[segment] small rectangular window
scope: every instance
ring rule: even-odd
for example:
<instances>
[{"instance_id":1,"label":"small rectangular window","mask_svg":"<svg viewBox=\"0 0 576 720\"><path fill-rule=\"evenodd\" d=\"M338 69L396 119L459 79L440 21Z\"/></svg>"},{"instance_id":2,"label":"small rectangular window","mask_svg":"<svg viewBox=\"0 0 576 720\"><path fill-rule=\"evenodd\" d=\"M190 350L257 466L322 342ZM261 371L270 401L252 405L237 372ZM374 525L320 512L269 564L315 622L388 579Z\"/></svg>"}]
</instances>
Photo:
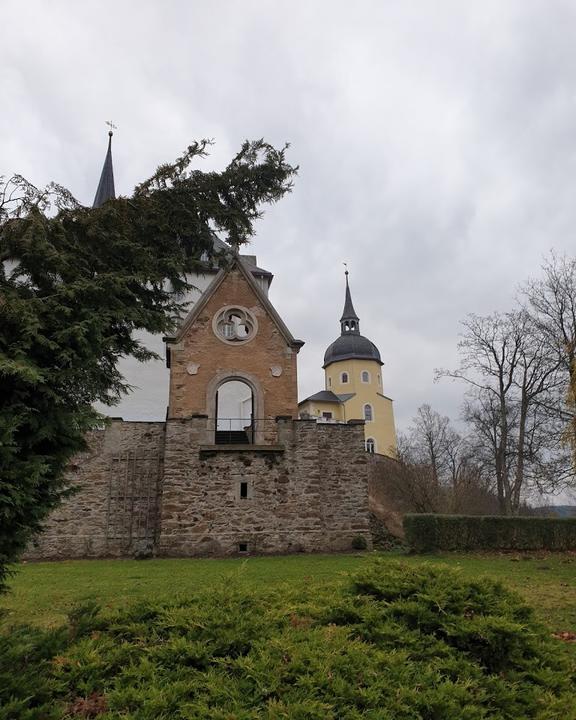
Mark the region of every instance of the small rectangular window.
<instances>
[{"instance_id":1,"label":"small rectangular window","mask_svg":"<svg viewBox=\"0 0 576 720\"><path fill-rule=\"evenodd\" d=\"M332 419L333 415L332 416L332 412L322 412L322 417L326 419Z\"/></svg>"},{"instance_id":2,"label":"small rectangular window","mask_svg":"<svg viewBox=\"0 0 576 720\"><path fill-rule=\"evenodd\" d=\"M240 482L240 498L243 499L247 499L248 497L248 483L244 481Z\"/></svg>"},{"instance_id":3,"label":"small rectangular window","mask_svg":"<svg viewBox=\"0 0 576 720\"><path fill-rule=\"evenodd\" d=\"M238 551L241 553L247 553L248 551L248 543L246 542L240 542L238 545Z\"/></svg>"}]
</instances>

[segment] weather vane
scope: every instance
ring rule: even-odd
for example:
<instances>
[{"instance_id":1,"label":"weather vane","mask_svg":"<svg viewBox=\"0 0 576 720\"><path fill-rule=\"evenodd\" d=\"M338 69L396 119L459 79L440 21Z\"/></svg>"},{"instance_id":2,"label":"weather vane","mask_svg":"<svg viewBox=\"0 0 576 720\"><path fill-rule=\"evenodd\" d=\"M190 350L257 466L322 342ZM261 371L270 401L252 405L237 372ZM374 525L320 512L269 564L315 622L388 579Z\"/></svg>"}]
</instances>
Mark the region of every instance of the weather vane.
<instances>
[{"instance_id":1,"label":"weather vane","mask_svg":"<svg viewBox=\"0 0 576 720\"><path fill-rule=\"evenodd\" d=\"M343 264L345 268L345 274L348 275L348 266L346 262L343 262Z\"/></svg>"},{"instance_id":2,"label":"weather vane","mask_svg":"<svg viewBox=\"0 0 576 720\"><path fill-rule=\"evenodd\" d=\"M111 121L105 121L105 124L109 126L110 130L109 129L109 134L112 135L114 129L117 129L117 126Z\"/></svg>"}]
</instances>

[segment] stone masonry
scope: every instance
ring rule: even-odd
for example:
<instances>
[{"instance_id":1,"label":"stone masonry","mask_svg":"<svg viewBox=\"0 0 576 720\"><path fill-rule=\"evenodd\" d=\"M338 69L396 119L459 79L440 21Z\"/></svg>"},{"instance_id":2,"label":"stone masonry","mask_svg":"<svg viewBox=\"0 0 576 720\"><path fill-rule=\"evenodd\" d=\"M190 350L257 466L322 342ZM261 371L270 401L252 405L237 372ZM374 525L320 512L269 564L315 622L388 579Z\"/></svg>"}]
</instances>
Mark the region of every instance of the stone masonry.
<instances>
[{"instance_id":1,"label":"stone masonry","mask_svg":"<svg viewBox=\"0 0 576 720\"><path fill-rule=\"evenodd\" d=\"M105 430L92 432L88 438L89 450L75 457L70 465L67 477L70 487L77 489L64 503L51 514L44 531L27 550L26 557L30 559L49 559L103 557L129 557L151 552L156 545L159 532L159 509L164 449L164 422L126 422L114 420Z\"/></svg>"},{"instance_id":2,"label":"stone masonry","mask_svg":"<svg viewBox=\"0 0 576 720\"><path fill-rule=\"evenodd\" d=\"M257 295L238 269L233 269L225 277L220 287L207 302L191 326L184 325L177 343L169 344L170 358L170 378L169 417L174 418L188 417L194 414L206 414L214 418L214 397L218 383L225 378L237 378L249 380L254 388L256 399L256 418L273 418L282 415L297 416L297 347L292 348L281 334L277 325L266 311ZM258 334L254 340L242 346L227 345L216 337L212 327L212 319L221 307L238 304L247 307L258 320ZM195 369L194 375L189 373L191 362ZM272 374L272 367L278 367L278 374Z\"/></svg>"},{"instance_id":3,"label":"stone masonry","mask_svg":"<svg viewBox=\"0 0 576 720\"><path fill-rule=\"evenodd\" d=\"M278 419L278 445L234 447L204 445L208 430L204 417L167 423L166 456L161 515L161 533L158 548L159 555L227 555L237 553L241 544L247 544L248 550L259 554L343 550L350 549L353 537L363 534L369 542L367 469L361 425L321 425L314 422ZM242 499L240 495L240 482L248 482L248 498Z\"/></svg>"},{"instance_id":4,"label":"stone masonry","mask_svg":"<svg viewBox=\"0 0 576 720\"><path fill-rule=\"evenodd\" d=\"M370 544L368 501L368 459L363 446L363 424L333 425L278 418L277 445L218 446L211 444L211 427L206 416L155 423L113 421L107 429L91 434L89 451L76 458L68 478L79 489L50 517L45 530L27 552L28 559L45 559L152 556L221 556L248 553L330 552L350 550L353 538L360 535ZM241 498L240 483L247 483L247 498Z\"/></svg>"},{"instance_id":5,"label":"stone masonry","mask_svg":"<svg viewBox=\"0 0 576 720\"><path fill-rule=\"evenodd\" d=\"M170 369L169 407L166 422L126 422L117 419L88 437L88 450L72 461L67 480L77 490L49 517L44 531L27 550L29 559L172 556L221 556L251 553L329 552L350 550L355 537L362 536L370 547L368 460L364 447L364 421L335 424L293 419L297 416L297 354L303 343L293 337L245 265L238 258L226 269L220 271L188 314L174 337L167 338L167 358ZM222 438L218 411L221 387L232 380L250 387L252 408L237 436ZM238 338L233 321L244 317L245 336Z\"/></svg>"}]
</instances>

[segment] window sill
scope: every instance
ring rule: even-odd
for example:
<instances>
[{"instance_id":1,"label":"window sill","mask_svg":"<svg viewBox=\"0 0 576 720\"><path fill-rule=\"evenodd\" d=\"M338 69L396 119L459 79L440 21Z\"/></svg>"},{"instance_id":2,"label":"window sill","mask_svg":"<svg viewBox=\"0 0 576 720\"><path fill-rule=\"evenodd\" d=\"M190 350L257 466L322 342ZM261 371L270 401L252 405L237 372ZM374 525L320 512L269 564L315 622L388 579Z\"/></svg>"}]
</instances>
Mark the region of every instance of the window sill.
<instances>
[{"instance_id":1,"label":"window sill","mask_svg":"<svg viewBox=\"0 0 576 720\"><path fill-rule=\"evenodd\" d=\"M283 453L285 449L283 445L266 445L244 444L215 444L213 445L206 445L200 446L199 451L200 458L213 456L220 453L234 453L238 452L245 453L261 453L272 454Z\"/></svg>"}]
</instances>

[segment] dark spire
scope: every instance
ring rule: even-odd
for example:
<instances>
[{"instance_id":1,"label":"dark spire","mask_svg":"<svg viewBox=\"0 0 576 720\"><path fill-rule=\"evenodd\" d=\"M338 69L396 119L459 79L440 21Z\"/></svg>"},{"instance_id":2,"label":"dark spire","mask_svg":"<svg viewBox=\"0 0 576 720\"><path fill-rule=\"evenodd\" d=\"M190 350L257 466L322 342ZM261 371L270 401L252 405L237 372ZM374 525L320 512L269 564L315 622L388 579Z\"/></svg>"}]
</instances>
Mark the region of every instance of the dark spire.
<instances>
[{"instance_id":1,"label":"dark spire","mask_svg":"<svg viewBox=\"0 0 576 720\"><path fill-rule=\"evenodd\" d=\"M341 326L341 335L350 334L360 335L359 322L359 318L356 313L353 306L348 280L348 271L346 268L345 275L346 280L345 303L343 313L340 320Z\"/></svg>"},{"instance_id":2,"label":"dark spire","mask_svg":"<svg viewBox=\"0 0 576 720\"><path fill-rule=\"evenodd\" d=\"M113 133L111 129L108 134L109 136L108 148L100 179L93 204L93 208L99 208L108 200L115 199L114 177L113 172L111 145Z\"/></svg>"}]
</instances>

